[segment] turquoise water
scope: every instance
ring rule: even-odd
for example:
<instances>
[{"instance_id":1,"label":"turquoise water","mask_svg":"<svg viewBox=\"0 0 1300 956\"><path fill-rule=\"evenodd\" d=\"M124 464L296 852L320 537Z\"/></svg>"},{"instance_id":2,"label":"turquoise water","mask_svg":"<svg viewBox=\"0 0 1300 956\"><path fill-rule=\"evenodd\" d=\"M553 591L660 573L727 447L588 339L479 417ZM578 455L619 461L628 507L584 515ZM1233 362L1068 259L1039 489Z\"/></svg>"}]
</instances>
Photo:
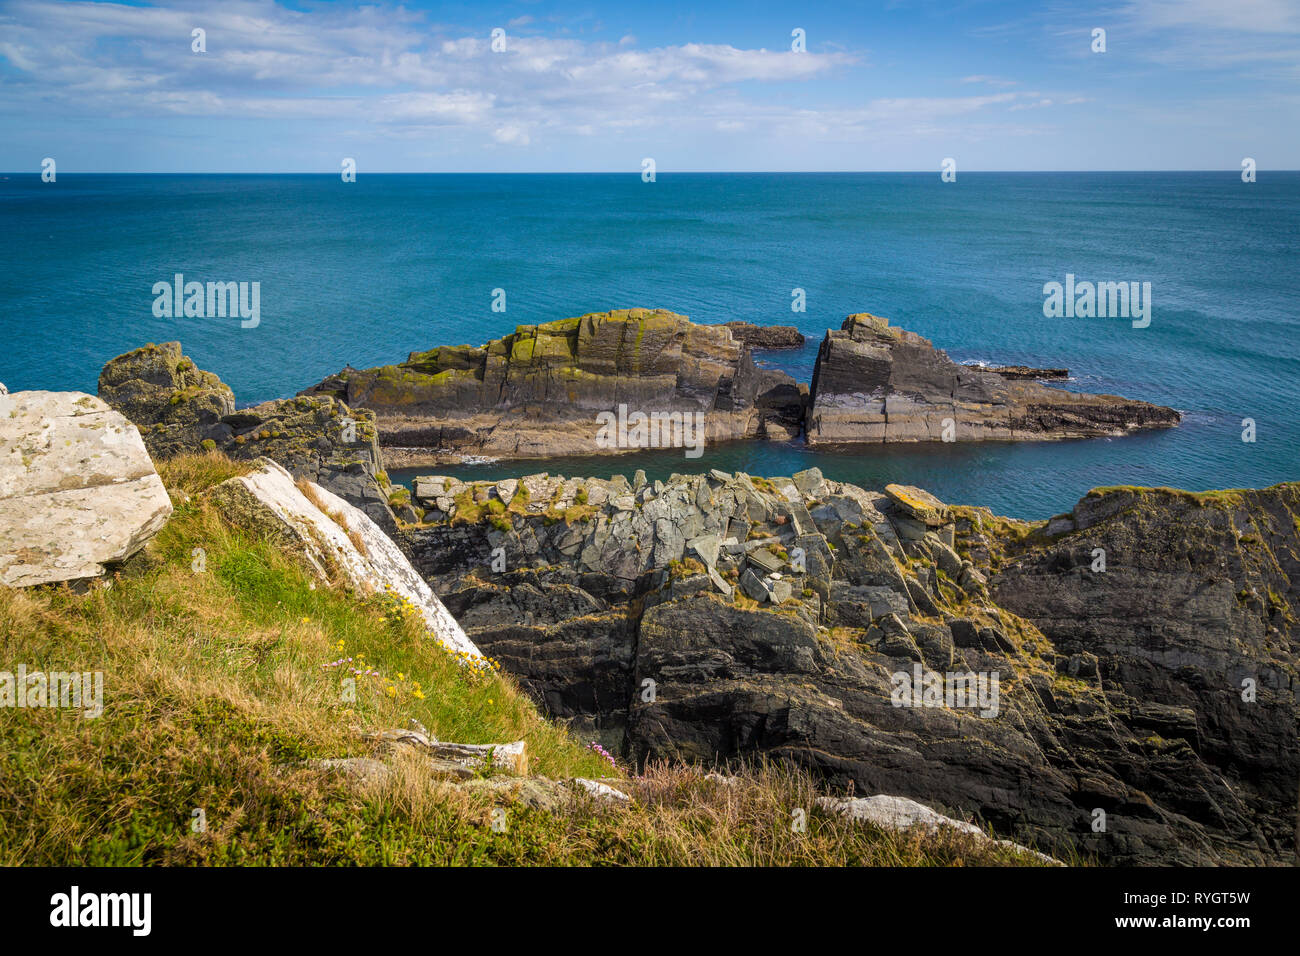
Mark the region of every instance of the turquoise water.
<instances>
[{"instance_id":1,"label":"turquoise water","mask_svg":"<svg viewBox=\"0 0 1300 956\"><path fill-rule=\"evenodd\" d=\"M1040 444L876 448L865 454L815 454L798 445L747 443L714 446L693 462L676 453L461 468L458 473L485 477L528 470L605 475L645 467L652 477L710 467L783 475L815 463L832 477L875 486L894 479L923 485L948 500L984 504L1006 514L1038 518L1066 509L1091 486L1116 483L1167 484L1195 489L1263 485L1300 477L1298 464L1300 173L1263 173L1254 185L1227 173L963 174L951 185L934 174L665 174L649 185L635 175L364 175L350 185L333 176L61 175L53 185L26 174L0 175L0 378L9 388L94 389L103 362L146 341L178 339L200 366L221 374L244 404L291 394L349 363L362 367L402 360L409 351L500 336L523 324L630 306L667 307L705 323L736 319L798 326L815 340L802 351L768 353L761 358L808 381L819 336L854 311L872 311L930 338L957 360L1070 367L1075 390L1111 392L1177 407L1186 417L1180 429L1116 439ZM1046 319L1041 287L1070 273L1093 281L1151 281L1154 314L1149 329L1133 329L1128 319ZM152 286L178 272L193 280L261 282L261 324L244 330L237 319L155 318ZM1241 419L1257 421L1257 443L1241 442ZM790 311L794 287L806 289L807 312ZM506 289L507 313L491 311L494 288Z\"/></svg>"}]
</instances>

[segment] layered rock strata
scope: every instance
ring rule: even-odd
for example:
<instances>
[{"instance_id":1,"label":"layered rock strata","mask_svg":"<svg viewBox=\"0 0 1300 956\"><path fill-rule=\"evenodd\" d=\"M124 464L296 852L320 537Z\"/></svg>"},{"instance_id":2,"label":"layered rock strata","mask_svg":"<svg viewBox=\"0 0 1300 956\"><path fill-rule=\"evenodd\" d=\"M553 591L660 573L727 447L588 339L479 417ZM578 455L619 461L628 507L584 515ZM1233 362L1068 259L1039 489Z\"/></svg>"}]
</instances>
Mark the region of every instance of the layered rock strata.
<instances>
[{"instance_id":1,"label":"layered rock strata","mask_svg":"<svg viewBox=\"0 0 1300 956\"><path fill-rule=\"evenodd\" d=\"M898 442L1063 439L1124 434L1138 429L1175 426L1181 418L1173 409L1113 396L1076 393L1045 386L1034 381L955 363L922 336L888 325L888 320L867 314L849 315L840 330L827 332L817 359L806 422L808 444Z\"/></svg>"},{"instance_id":2,"label":"layered rock strata","mask_svg":"<svg viewBox=\"0 0 1300 956\"><path fill-rule=\"evenodd\" d=\"M1293 610L1300 598L1300 484L1223 496L1116 489L1096 492L1053 521L1027 524L944 503L919 489L893 485L878 493L825 479L815 470L773 480L715 471L657 482L531 476L475 485L431 477L415 484L427 520L404 535L416 561L475 643L517 675L548 712L632 758L679 757L711 763L760 752L814 769L832 787L912 798L1059 857L1077 853L1116 863L1278 863L1292 860L1300 748L1296 737L1300 664Z\"/></svg>"},{"instance_id":3,"label":"layered rock strata","mask_svg":"<svg viewBox=\"0 0 1300 956\"><path fill-rule=\"evenodd\" d=\"M375 413L385 447L517 458L615 453L647 447L675 447L747 438L787 439L799 434L806 392L787 374L756 367L748 349L723 327L692 324L686 317L662 310L631 309L600 313L539 325L518 327L514 333L481 346L448 346L410 354L405 363L364 370L346 369L302 393L330 396ZM653 432L605 431L602 415L619 415L622 407L626 415L665 416Z\"/></svg>"}]
</instances>

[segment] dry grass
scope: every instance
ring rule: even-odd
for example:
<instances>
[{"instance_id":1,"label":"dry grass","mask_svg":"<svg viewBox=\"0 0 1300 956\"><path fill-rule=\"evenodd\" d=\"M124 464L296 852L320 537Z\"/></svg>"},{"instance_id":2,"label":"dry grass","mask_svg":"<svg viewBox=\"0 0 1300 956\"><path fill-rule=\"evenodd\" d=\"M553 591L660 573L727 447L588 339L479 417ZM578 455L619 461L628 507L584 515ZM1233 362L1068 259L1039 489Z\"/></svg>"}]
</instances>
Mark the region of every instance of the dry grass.
<instances>
[{"instance_id":1,"label":"dry grass","mask_svg":"<svg viewBox=\"0 0 1300 956\"><path fill-rule=\"evenodd\" d=\"M304 478L300 478L295 481L296 486L308 500L335 523L342 530L359 553L368 557L369 553L363 539L359 533L349 527L340 512L332 509L320 494L317 485Z\"/></svg>"}]
</instances>

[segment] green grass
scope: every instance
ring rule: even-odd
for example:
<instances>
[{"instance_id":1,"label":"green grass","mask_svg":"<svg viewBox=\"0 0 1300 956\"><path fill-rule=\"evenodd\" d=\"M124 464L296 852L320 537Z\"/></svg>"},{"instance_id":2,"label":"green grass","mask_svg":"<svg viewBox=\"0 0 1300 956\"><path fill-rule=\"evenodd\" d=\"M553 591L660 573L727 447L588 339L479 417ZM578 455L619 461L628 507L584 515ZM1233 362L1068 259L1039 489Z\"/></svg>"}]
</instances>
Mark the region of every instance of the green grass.
<instances>
[{"instance_id":1,"label":"green grass","mask_svg":"<svg viewBox=\"0 0 1300 956\"><path fill-rule=\"evenodd\" d=\"M63 708L0 709L0 865L616 864L951 865L1020 864L1034 861L952 834L891 833L816 810L817 787L809 775L765 764L742 769L733 787L710 782L699 768L664 764L624 781L638 799L612 808L578 796L548 810L434 780L413 751L382 755L359 732L404 727L416 719L436 738L472 744L527 740L531 774L554 778L610 775L610 766L560 727L543 719L510 676L466 668L430 638L409 606L384 595L353 594L323 586L277 544L234 526L200 492L249 467L212 453L176 459L159 469L178 506L166 528L118 573L81 594L66 586L0 591L0 640L7 669L103 671L104 715L96 720ZM305 763L316 757L383 756L393 771L385 782L364 787ZM347 657L382 676L358 678L354 702L340 693L343 668L324 666ZM494 807L505 802L505 832L490 827ZM806 831L790 827L795 808L807 810ZM193 830L194 810L203 810L207 829Z\"/></svg>"},{"instance_id":2,"label":"green grass","mask_svg":"<svg viewBox=\"0 0 1300 956\"><path fill-rule=\"evenodd\" d=\"M196 497L178 507L164 530L105 586L81 595L66 587L0 591L0 623L7 669L104 671L104 716L94 720L59 709L0 709L0 863L139 863L165 861L188 832L190 810L203 806L210 818L238 814L236 831L274 857L274 829L290 825L285 808L324 798L324 782L298 790L281 773L287 763L311 757L363 755L368 749L353 730L404 727L414 718L440 739L482 744L526 738L532 771L555 776L600 775L608 765L539 714L508 675L473 673L424 633L423 624L390 597L351 595L319 585L304 568L274 545L231 527L197 492L245 469L219 456L193 456L161 467L165 483ZM381 678L357 678L356 703L342 701L342 669L322 666L347 655L366 662ZM194 572L195 548L202 548L206 570Z\"/></svg>"}]
</instances>

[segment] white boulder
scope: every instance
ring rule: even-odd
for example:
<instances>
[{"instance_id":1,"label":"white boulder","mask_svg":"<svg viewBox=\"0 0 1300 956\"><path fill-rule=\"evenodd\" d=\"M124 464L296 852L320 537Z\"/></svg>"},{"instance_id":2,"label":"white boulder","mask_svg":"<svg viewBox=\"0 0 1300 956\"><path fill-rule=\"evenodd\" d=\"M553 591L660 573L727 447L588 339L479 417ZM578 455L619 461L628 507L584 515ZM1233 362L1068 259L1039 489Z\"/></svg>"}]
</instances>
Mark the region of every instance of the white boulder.
<instances>
[{"instance_id":1,"label":"white boulder","mask_svg":"<svg viewBox=\"0 0 1300 956\"><path fill-rule=\"evenodd\" d=\"M817 803L824 809L841 814L854 821L871 823L884 829L899 831L920 827L932 834L945 827L969 834L982 841L1036 856L1046 862L1061 865L1058 860L1008 840L995 839L973 824L945 816L918 802L905 797L879 794L871 797L850 799L829 797L818 798Z\"/></svg>"},{"instance_id":2,"label":"white boulder","mask_svg":"<svg viewBox=\"0 0 1300 956\"><path fill-rule=\"evenodd\" d=\"M105 573L105 566L129 558L163 527L172 511L171 501L135 426L97 397L77 392L22 391L0 394L0 585L20 587L97 577Z\"/></svg>"},{"instance_id":3,"label":"white boulder","mask_svg":"<svg viewBox=\"0 0 1300 956\"><path fill-rule=\"evenodd\" d=\"M248 515L271 526L292 541L323 582L330 582L329 569L337 569L347 586L364 593L388 591L418 607L434 636L454 651L482 658L479 650L398 547L367 514L317 484L304 480L300 484L282 467L269 459L259 459L259 471L227 480L209 492L219 500L224 500L235 514Z\"/></svg>"}]
</instances>

